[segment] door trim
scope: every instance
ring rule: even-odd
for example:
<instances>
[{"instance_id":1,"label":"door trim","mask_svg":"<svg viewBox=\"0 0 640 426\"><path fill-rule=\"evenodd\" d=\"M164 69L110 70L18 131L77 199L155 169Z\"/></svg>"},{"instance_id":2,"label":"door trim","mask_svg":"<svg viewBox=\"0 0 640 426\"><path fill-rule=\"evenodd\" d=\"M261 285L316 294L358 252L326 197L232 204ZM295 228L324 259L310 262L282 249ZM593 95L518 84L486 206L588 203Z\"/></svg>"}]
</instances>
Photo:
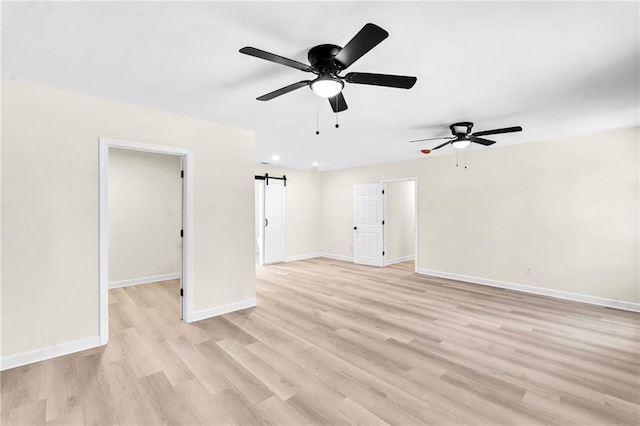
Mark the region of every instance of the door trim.
<instances>
[{"instance_id":1,"label":"door trim","mask_svg":"<svg viewBox=\"0 0 640 426\"><path fill-rule=\"evenodd\" d=\"M419 208L418 189L419 181L418 177L409 177L405 178L399 178L382 180L383 188L386 188L386 183L413 181L414 183L414 193L415 221L414 250L415 254L414 267L414 272L418 273L419 245ZM386 254L388 252L387 243L387 231L383 233L384 240L384 250ZM387 214L386 191L385 189L384 215L386 219ZM387 262L387 257L383 256L383 267L392 264Z\"/></svg>"},{"instance_id":2,"label":"door trim","mask_svg":"<svg viewBox=\"0 0 640 426\"><path fill-rule=\"evenodd\" d=\"M259 266L264 266L264 259L265 229L265 219L264 221L265 213L265 205L264 201L265 191L265 180L263 179L259 180L257 176L254 185L254 189L259 192L258 201L259 205L257 207L258 213L259 233L258 237L259 241L259 251L258 262Z\"/></svg>"},{"instance_id":3,"label":"door trim","mask_svg":"<svg viewBox=\"0 0 640 426\"><path fill-rule=\"evenodd\" d=\"M192 260L193 244L193 154L191 150L179 148L105 138L99 138L99 327L100 345L108 344L108 292L109 288L108 269L108 174L109 158L109 148L115 148L179 156L184 159L183 201L182 206L183 228L182 251L182 283L185 294L182 301L184 316L183 322L192 323L192 290L193 264Z\"/></svg>"}]
</instances>

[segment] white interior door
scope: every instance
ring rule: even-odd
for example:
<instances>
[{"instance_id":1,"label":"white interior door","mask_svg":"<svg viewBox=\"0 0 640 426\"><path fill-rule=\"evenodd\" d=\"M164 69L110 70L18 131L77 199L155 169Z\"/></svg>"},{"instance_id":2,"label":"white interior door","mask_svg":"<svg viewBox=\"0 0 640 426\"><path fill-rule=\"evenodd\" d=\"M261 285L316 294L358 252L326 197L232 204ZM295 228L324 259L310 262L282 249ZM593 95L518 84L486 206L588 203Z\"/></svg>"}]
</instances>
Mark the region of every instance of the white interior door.
<instances>
[{"instance_id":1,"label":"white interior door","mask_svg":"<svg viewBox=\"0 0 640 426\"><path fill-rule=\"evenodd\" d=\"M273 179L269 179L265 181L264 202L264 243L262 248L263 252L263 264L269 264L283 262L285 257L284 250L284 206L285 188L283 180Z\"/></svg>"},{"instance_id":2,"label":"white interior door","mask_svg":"<svg viewBox=\"0 0 640 426\"><path fill-rule=\"evenodd\" d=\"M383 214L384 210L383 187L381 183L374 184L354 185L354 241L353 245L354 263L375 266L384 266L384 261Z\"/></svg>"}]
</instances>

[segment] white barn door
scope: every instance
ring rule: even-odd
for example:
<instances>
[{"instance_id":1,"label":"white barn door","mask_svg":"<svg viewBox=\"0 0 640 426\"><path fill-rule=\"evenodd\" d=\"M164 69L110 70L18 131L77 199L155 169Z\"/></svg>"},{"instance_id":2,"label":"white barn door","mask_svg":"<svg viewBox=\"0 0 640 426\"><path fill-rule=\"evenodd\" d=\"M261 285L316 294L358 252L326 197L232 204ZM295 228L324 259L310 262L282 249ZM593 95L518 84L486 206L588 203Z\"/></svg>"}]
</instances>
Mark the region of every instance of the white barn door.
<instances>
[{"instance_id":1,"label":"white barn door","mask_svg":"<svg viewBox=\"0 0 640 426\"><path fill-rule=\"evenodd\" d=\"M284 245L284 208L285 186L283 180L273 179L269 179L265 181L264 190L264 229L263 233L264 237L263 252L263 265L283 262L285 258Z\"/></svg>"},{"instance_id":2,"label":"white barn door","mask_svg":"<svg viewBox=\"0 0 640 426\"><path fill-rule=\"evenodd\" d=\"M384 261L383 214L384 210L383 187L381 183L372 184L354 185L354 241L353 245L354 263L373 266L384 266Z\"/></svg>"}]
</instances>

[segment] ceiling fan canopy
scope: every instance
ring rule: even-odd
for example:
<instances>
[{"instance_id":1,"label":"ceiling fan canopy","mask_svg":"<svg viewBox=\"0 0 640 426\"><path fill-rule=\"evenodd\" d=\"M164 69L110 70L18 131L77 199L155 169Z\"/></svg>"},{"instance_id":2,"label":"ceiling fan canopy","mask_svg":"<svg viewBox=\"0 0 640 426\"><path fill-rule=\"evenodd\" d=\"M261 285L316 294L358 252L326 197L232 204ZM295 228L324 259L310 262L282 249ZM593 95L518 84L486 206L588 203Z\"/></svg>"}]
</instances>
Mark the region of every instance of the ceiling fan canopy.
<instances>
[{"instance_id":1,"label":"ceiling fan canopy","mask_svg":"<svg viewBox=\"0 0 640 426\"><path fill-rule=\"evenodd\" d=\"M435 150L443 147L449 144L458 149L464 149L472 143L476 143L481 145L488 146L495 144L497 142L480 137L482 136L506 133L518 132L522 131L522 127L518 126L489 130L472 133L473 122L459 122L454 123L449 126L452 136L448 137L438 137L414 140L410 141L411 143L438 140L445 140L447 141L433 148L421 150L422 153L427 154Z\"/></svg>"},{"instance_id":2,"label":"ceiling fan canopy","mask_svg":"<svg viewBox=\"0 0 640 426\"><path fill-rule=\"evenodd\" d=\"M305 86L309 87L317 95L328 99L333 111L337 113L346 110L348 106L342 93L345 83L360 84L409 89L416 83L417 78L409 76L351 72L343 76L339 74L389 36L388 32L374 24L368 23L343 47L332 44L321 44L310 49L308 53L309 65L252 47L244 47L240 49L241 53L287 66L306 72L316 74L316 78L312 80L303 80L258 97L257 100L267 101Z\"/></svg>"},{"instance_id":3,"label":"ceiling fan canopy","mask_svg":"<svg viewBox=\"0 0 640 426\"><path fill-rule=\"evenodd\" d=\"M473 126L473 123L469 122L458 122L460 123L455 123L449 126L449 127L451 131L454 136L463 136L465 137L471 133L471 130Z\"/></svg>"}]
</instances>

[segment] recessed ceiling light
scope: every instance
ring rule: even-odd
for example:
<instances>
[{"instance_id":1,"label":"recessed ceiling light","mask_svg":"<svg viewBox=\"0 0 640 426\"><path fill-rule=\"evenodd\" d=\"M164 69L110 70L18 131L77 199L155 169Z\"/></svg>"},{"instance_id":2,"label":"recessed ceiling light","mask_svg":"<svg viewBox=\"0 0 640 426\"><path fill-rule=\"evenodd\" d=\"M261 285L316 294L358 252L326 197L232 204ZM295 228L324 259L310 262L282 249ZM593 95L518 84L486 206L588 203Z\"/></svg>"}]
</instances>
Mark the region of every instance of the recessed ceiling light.
<instances>
[{"instance_id":1,"label":"recessed ceiling light","mask_svg":"<svg viewBox=\"0 0 640 426\"><path fill-rule=\"evenodd\" d=\"M314 167L318 167L319 165L320 164L316 161L315 161L311 164L313 168Z\"/></svg>"},{"instance_id":2,"label":"recessed ceiling light","mask_svg":"<svg viewBox=\"0 0 640 426\"><path fill-rule=\"evenodd\" d=\"M280 156L278 155L272 155L272 157L271 157L273 161L278 161L280 160Z\"/></svg>"}]
</instances>

